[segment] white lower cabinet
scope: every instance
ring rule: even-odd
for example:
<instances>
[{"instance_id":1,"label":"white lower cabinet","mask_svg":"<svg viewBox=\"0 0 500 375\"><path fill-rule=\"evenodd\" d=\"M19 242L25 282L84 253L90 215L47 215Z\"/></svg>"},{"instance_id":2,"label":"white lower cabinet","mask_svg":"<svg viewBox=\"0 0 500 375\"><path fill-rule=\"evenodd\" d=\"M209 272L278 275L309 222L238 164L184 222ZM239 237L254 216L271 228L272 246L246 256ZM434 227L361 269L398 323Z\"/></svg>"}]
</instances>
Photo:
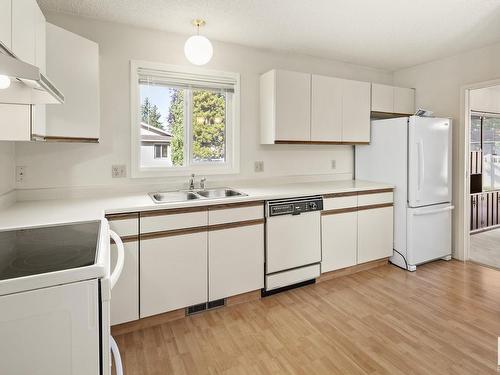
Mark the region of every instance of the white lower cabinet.
<instances>
[{"instance_id":1,"label":"white lower cabinet","mask_svg":"<svg viewBox=\"0 0 500 375\"><path fill-rule=\"evenodd\" d=\"M207 231L173 235L165 237L153 238L141 238L140 261L140 314L141 318L178 309L197 304L207 302L207 292L208 288L207 281Z\"/></svg>"},{"instance_id":2,"label":"white lower cabinet","mask_svg":"<svg viewBox=\"0 0 500 375\"><path fill-rule=\"evenodd\" d=\"M121 275L112 291L111 306L111 325L119 324L139 319L139 278L138 274L139 266L139 242L136 240L124 243L125 257L125 263ZM116 263L117 253L115 249L116 245L112 245L111 252L111 267L113 268Z\"/></svg>"},{"instance_id":3,"label":"white lower cabinet","mask_svg":"<svg viewBox=\"0 0 500 375\"><path fill-rule=\"evenodd\" d=\"M358 263L362 263L391 256L393 253L393 206L389 207L374 208L358 211L358 232L357 236L358 258Z\"/></svg>"},{"instance_id":4,"label":"white lower cabinet","mask_svg":"<svg viewBox=\"0 0 500 375\"><path fill-rule=\"evenodd\" d=\"M260 289L263 287L264 275L264 224L254 224L227 229L215 230L211 230L208 235L209 245L209 301L212 301L243 293Z\"/></svg>"},{"instance_id":5,"label":"white lower cabinet","mask_svg":"<svg viewBox=\"0 0 500 375\"><path fill-rule=\"evenodd\" d=\"M357 263L357 212L347 212L322 216L322 263L321 267L323 273L352 266Z\"/></svg>"}]
</instances>

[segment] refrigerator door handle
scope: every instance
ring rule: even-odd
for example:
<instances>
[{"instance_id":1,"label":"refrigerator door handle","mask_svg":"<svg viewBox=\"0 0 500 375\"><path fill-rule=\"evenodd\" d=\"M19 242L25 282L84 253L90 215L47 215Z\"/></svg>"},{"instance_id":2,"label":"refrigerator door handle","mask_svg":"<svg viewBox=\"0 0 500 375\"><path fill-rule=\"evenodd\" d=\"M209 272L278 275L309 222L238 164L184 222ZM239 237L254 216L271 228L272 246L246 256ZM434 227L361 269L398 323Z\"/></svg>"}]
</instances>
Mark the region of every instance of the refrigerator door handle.
<instances>
[{"instance_id":1,"label":"refrigerator door handle","mask_svg":"<svg viewBox=\"0 0 500 375\"><path fill-rule=\"evenodd\" d=\"M419 140L417 143L418 161L418 176L417 195L416 200L419 201L420 192L422 188L424 181L425 170L424 167L424 153L423 140Z\"/></svg>"},{"instance_id":2,"label":"refrigerator door handle","mask_svg":"<svg viewBox=\"0 0 500 375\"><path fill-rule=\"evenodd\" d=\"M447 211L453 210L454 208L454 206L446 206L448 207L444 207L444 208L427 211L421 212L415 212L414 215L417 216L429 215L433 214L440 213Z\"/></svg>"}]
</instances>

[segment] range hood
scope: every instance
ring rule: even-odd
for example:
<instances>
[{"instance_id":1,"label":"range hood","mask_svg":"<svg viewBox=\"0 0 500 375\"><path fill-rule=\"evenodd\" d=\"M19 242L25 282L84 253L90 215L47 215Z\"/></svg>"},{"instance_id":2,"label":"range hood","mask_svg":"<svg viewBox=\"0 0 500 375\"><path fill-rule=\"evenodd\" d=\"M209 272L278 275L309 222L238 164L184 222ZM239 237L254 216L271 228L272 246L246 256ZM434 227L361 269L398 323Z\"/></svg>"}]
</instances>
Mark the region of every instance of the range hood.
<instances>
[{"instance_id":1,"label":"range hood","mask_svg":"<svg viewBox=\"0 0 500 375\"><path fill-rule=\"evenodd\" d=\"M11 78L11 84L9 88L5 89L0 89L0 103L11 104L60 104L64 103L64 95L41 73L39 68L35 66L20 60L10 50L0 43L0 74L5 75Z\"/></svg>"}]
</instances>

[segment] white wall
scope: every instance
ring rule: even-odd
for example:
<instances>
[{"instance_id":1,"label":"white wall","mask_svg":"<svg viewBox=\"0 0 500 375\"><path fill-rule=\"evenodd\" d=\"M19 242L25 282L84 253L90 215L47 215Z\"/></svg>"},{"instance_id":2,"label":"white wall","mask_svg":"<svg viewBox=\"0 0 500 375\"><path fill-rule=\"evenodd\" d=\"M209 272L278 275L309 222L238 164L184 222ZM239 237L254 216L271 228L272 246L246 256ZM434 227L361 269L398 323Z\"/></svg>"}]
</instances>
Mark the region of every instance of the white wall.
<instances>
[{"instance_id":1,"label":"white wall","mask_svg":"<svg viewBox=\"0 0 500 375\"><path fill-rule=\"evenodd\" d=\"M453 199L456 207L454 215L454 240L464 233L457 216L463 209L462 199L465 193L458 188L460 179L464 177L460 172L462 161L459 157L458 148L460 144L459 128L464 126L464 121L460 118L461 108L461 88L466 85L500 78L500 43L446 58L394 72L394 84L406 87L414 87L416 91L416 106L433 110L437 116L452 117L454 125L453 144ZM459 251L456 256L461 257L461 248L458 243L454 241L455 251Z\"/></svg>"},{"instance_id":2,"label":"white wall","mask_svg":"<svg viewBox=\"0 0 500 375\"><path fill-rule=\"evenodd\" d=\"M0 196L14 189L15 187L15 152L14 143L10 142L0 141Z\"/></svg>"},{"instance_id":3,"label":"white wall","mask_svg":"<svg viewBox=\"0 0 500 375\"><path fill-rule=\"evenodd\" d=\"M77 186L90 186L135 183L139 181L128 179L111 179L111 164L126 164L130 168L130 123L129 60L136 59L182 65L188 64L183 54L183 45L187 36L171 34L98 21L56 13L46 13L48 21L100 43L101 103L101 144L57 144L23 143L16 146L17 165L27 166L25 182L18 188L35 188ZM214 59L207 65L208 69L231 71L241 73L241 174L227 178L251 179L272 176L337 173L341 178L350 178L353 171L353 154L351 146L285 145L261 146L259 142L259 116L258 95L259 75L272 68L282 68L337 76L347 78L392 84L392 73L328 60L298 55L272 52L230 44L214 42ZM264 160L266 172L257 174L252 170L255 160ZM336 159L336 170L331 169L331 159ZM164 180L150 180L156 183Z\"/></svg>"},{"instance_id":4,"label":"white wall","mask_svg":"<svg viewBox=\"0 0 500 375\"><path fill-rule=\"evenodd\" d=\"M489 112L500 113L500 86L495 86L493 87L471 90L469 96L470 94L470 109L481 112Z\"/></svg>"}]
</instances>

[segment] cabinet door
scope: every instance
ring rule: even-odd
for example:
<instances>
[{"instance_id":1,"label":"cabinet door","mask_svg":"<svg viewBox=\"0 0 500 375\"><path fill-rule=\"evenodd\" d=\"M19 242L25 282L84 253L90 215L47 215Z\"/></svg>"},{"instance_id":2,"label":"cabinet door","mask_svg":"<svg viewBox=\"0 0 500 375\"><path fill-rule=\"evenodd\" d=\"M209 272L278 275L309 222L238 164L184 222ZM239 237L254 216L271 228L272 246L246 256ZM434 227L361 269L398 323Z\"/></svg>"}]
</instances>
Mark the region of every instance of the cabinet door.
<instances>
[{"instance_id":1,"label":"cabinet door","mask_svg":"<svg viewBox=\"0 0 500 375\"><path fill-rule=\"evenodd\" d=\"M394 113L411 114L415 114L415 90L408 88L394 87Z\"/></svg>"},{"instance_id":2,"label":"cabinet door","mask_svg":"<svg viewBox=\"0 0 500 375\"><path fill-rule=\"evenodd\" d=\"M115 325L139 319L139 281L138 277L139 273L139 240L132 241L124 243L125 255L125 261L122 273L112 291L111 306L111 324ZM117 255L116 245L111 245L111 268L115 267Z\"/></svg>"},{"instance_id":3,"label":"cabinet door","mask_svg":"<svg viewBox=\"0 0 500 375\"><path fill-rule=\"evenodd\" d=\"M35 37L36 31L35 16L35 12L38 6L35 0L12 0L12 50L16 56L25 62L32 64L35 64Z\"/></svg>"},{"instance_id":4,"label":"cabinet door","mask_svg":"<svg viewBox=\"0 0 500 375\"><path fill-rule=\"evenodd\" d=\"M311 141L342 141L342 80L337 78L315 75L312 76L311 121Z\"/></svg>"},{"instance_id":5,"label":"cabinet door","mask_svg":"<svg viewBox=\"0 0 500 375\"><path fill-rule=\"evenodd\" d=\"M345 213L326 215L322 216L322 256L321 269L322 273L344 268L355 265L357 261L357 212L349 212Z\"/></svg>"},{"instance_id":6,"label":"cabinet door","mask_svg":"<svg viewBox=\"0 0 500 375\"><path fill-rule=\"evenodd\" d=\"M227 229L209 231L209 301L215 300L260 289L263 287L264 275L264 224L256 224Z\"/></svg>"},{"instance_id":7,"label":"cabinet door","mask_svg":"<svg viewBox=\"0 0 500 375\"><path fill-rule=\"evenodd\" d=\"M394 87L387 85L373 83L371 87L371 111L380 112L387 112L389 113L398 112L394 110Z\"/></svg>"},{"instance_id":8,"label":"cabinet door","mask_svg":"<svg viewBox=\"0 0 500 375\"><path fill-rule=\"evenodd\" d=\"M391 256L393 253L393 207L382 207L384 208L369 209L358 211L358 264Z\"/></svg>"},{"instance_id":9,"label":"cabinet door","mask_svg":"<svg viewBox=\"0 0 500 375\"><path fill-rule=\"evenodd\" d=\"M46 27L47 37L47 75L58 89L65 95L65 105L48 105L47 110L47 136L84 138L95 141L99 139L100 117L99 88L99 52L98 45L94 42L56 26L47 23Z\"/></svg>"},{"instance_id":10,"label":"cabinet door","mask_svg":"<svg viewBox=\"0 0 500 375\"><path fill-rule=\"evenodd\" d=\"M185 234L164 237L145 239L141 238L140 263L140 314L141 318L206 302L207 298L207 231Z\"/></svg>"},{"instance_id":11,"label":"cabinet door","mask_svg":"<svg viewBox=\"0 0 500 375\"><path fill-rule=\"evenodd\" d=\"M0 0L0 42L5 46L10 49L11 49L11 0Z\"/></svg>"},{"instance_id":12,"label":"cabinet door","mask_svg":"<svg viewBox=\"0 0 500 375\"><path fill-rule=\"evenodd\" d=\"M125 215L108 215L107 217L111 229L117 233L123 240L126 236L130 239L124 242L125 256L125 263L121 275L112 291L111 306L111 325L119 324L139 319L139 248L138 233L139 225L138 214L127 214ZM111 269L115 269L117 254L114 243L111 247Z\"/></svg>"},{"instance_id":13,"label":"cabinet door","mask_svg":"<svg viewBox=\"0 0 500 375\"><path fill-rule=\"evenodd\" d=\"M310 119L311 75L307 73L303 73L277 70L275 80L275 99L276 103L275 124L276 140L310 141Z\"/></svg>"},{"instance_id":14,"label":"cabinet door","mask_svg":"<svg viewBox=\"0 0 500 375\"><path fill-rule=\"evenodd\" d=\"M344 80L343 83L342 108L342 142L370 142L370 83L356 81Z\"/></svg>"}]
</instances>

